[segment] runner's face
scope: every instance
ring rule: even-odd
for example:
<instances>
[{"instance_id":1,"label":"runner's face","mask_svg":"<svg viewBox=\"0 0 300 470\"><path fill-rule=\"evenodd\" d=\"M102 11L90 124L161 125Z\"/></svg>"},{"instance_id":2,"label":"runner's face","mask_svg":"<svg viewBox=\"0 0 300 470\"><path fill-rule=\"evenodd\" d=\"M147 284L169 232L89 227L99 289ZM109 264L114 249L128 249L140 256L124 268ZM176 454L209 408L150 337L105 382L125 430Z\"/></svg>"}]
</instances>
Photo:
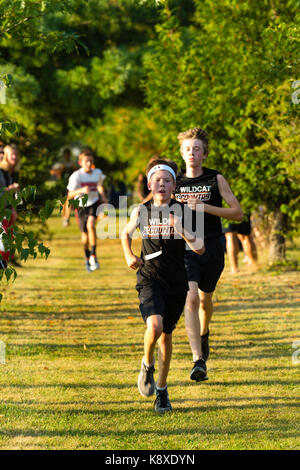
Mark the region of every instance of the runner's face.
<instances>
[{"instance_id":1,"label":"runner's face","mask_svg":"<svg viewBox=\"0 0 300 470\"><path fill-rule=\"evenodd\" d=\"M7 162L8 162L10 166L14 167L17 163L18 162L18 158L17 154L13 149L9 148L7 151Z\"/></svg>"},{"instance_id":2,"label":"runner's face","mask_svg":"<svg viewBox=\"0 0 300 470\"><path fill-rule=\"evenodd\" d=\"M83 159L81 161L81 166L84 171L84 172L89 173L92 171L92 167L94 162L94 159L91 157L85 156L87 157L83 157Z\"/></svg>"},{"instance_id":3,"label":"runner's face","mask_svg":"<svg viewBox=\"0 0 300 470\"><path fill-rule=\"evenodd\" d=\"M198 139L185 139L181 146L181 154L188 168L194 168L201 167L203 161L205 160L206 156L204 152L203 146L203 142Z\"/></svg>"},{"instance_id":4,"label":"runner's face","mask_svg":"<svg viewBox=\"0 0 300 470\"><path fill-rule=\"evenodd\" d=\"M153 198L156 203L160 204L167 203L170 201L172 193L175 189L175 184L174 180L172 176L168 171L164 170L159 170L154 173L149 182L148 185L149 190L152 191Z\"/></svg>"}]
</instances>

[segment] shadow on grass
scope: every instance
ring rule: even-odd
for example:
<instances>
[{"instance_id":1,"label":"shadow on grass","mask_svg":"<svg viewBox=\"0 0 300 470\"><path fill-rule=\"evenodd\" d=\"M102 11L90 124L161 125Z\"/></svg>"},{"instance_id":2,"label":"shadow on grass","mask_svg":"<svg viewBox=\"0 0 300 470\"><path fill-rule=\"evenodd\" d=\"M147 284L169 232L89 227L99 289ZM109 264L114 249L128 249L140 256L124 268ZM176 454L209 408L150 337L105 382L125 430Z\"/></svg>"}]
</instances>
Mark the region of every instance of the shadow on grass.
<instances>
[{"instance_id":1,"label":"shadow on grass","mask_svg":"<svg viewBox=\"0 0 300 470\"><path fill-rule=\"evenodd\" d=\"M28 384L21 383L1 384L1 388L39 389L44 388L78 389L90 389L94 388L113 389L122 389L127 388L136 389L136 384L134 383L125 384L117 383L92 383L89 382L85 383L50 383ZM291 385L296 386L300 385L300 381L292 380L263 380L259 381L255 380L247 380L243 381L232 381L228 382L218 381L210 381L200 382L193 386L204 387L214 387L218 386L227 388L239 386L239 387L260 386L264 386L266 387L274 385L281 386ZM169 388L178 387L191 387L191 382L184 382L179 381L175 382L171 382L168 386Z\"/></svg>"},{"instance_id":2,"label":"shadow on grass","mask_svg":"<svg viewBox=\"0 0 300 470\"><path fill-rule=\"evenodd\" d=\"M252 426L246 427L239 425L225 426L221 428L211 429L198 425L194 427L184 427L180 428L177 424L175 429L165 429L159 430L138 428L114 431L112 430L103 430L103 423L100 421L98 425L102 427L102 430L79 429L54 430L40 429L28 429L16 428L11 430L6 428L0 428L1 435L8 437L15 437L19 436L26 437L42 437L40 436L55 437L60 436L65 438L74 437L98 437L103 438L107 437L121 439L133 438L136 440L138 436L159 436L164 437L168 436L205 435L205 437L210 436L239 435L248 435L252 437L259 433L270 433L274 436L280 434L285 438L290 437L294 438L299 434L292 432L290 426L286 425L279 428L271 426L267 428L263 426L258 427ZM174 413L166 416L165 414L159 415L155 415L158 419L163 419L169 422L169 417L174 416ZM154 412L143 410L143 414L154 416ZM176 410L176 415L180 414L180 410ZM97 425L95 422L95 428Z\"/></svg>"},{"instance_id":3,"label":"shadow on grass","mask_svg":"<svg viewBox=\"0 0 300 470\"><path fill-rule=\"evenodd\" d=\"M140 319L140 315L136 308L131 306L125 309L120 304L120 307L112 307L108 310L97 308L93 305L86 304L82 306L78 305L76 306L83 309L76 311L73 306L58 306L57 309L45 310L34 310L32 311L28 309L22 310L15 309L14 311L7 313L9 309L6 309L6 313L2 312L0 320L27 320L36 320L45 321L61 319L66 320L92 320L123 319L128 317L137 315ZM61 308L64 312L60 312Z\"/></svg>"},{"instance_id":4,"label":"shadow on grass","mask_svg":"<svg viewBox=\"0 0 300 470\"><path fill-rule=\"evenodd\" d=\"M300 403L297 397L284 397L262 396L240 397L220 397L214 398L197 399L193 398L181 399L172 399L172 403L182 403L189 402L201 404L201 408L205 407L208 409L215 408L215 405L207 405L207 402L215 402L222 403L216 408L225 409L229 406L221 402L245 402L268 401L264 404L258 403L243 405L232 405L233 408L240 407L250 408L253 407L271 407L274 405L275 407L282 406L300 407ZM2 400L0 405L11 406L21 406L25 409L26 405L55 406L58 408L61 406L77 406L81 405L92 406L110 406L117 405L119 406L136 404L141 402L137 400L101 401L88 400L82 401L78 400L70 401L52 401L26 400L20 401L6 400ZM118 411L123 412L127 410L114 410L111 412L115 413ZM87 414L94 411L86 409ZM50 413L54 410L44 410ZM73 410L77 413L83 410ZM283 403L269 403L272 402L280 402L285 402ZM39 410L33 410L33 412L39 412ZM99 410L103 412L108 410ZM147 404L146 400L143 404ZM27 408L31 410L33 408ZM68 410L62 410L66 412Z\"/></svg>"}]
</instances>

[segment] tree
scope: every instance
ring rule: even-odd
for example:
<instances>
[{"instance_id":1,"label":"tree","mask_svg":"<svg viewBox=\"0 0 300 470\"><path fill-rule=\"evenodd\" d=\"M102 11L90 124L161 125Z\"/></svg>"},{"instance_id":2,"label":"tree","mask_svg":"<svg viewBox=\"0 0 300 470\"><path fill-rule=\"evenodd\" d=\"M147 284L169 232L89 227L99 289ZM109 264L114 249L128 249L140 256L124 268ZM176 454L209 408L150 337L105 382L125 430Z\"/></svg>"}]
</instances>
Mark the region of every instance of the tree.
<instances>
[{"instance_id":1,"label":"tree","mask_svg":"<svg viewBox=\"0 0 300 470\"><path fill-rule=\"evenodd\" d=\"M290 165L290 161L296 162L298 157L295 130L298 123L297 110L291 99L291 83L297 78L299 33L297 2L267 1L259 6L247 1L215 2L211 0L194 0L195 12L189 25L184 24L172 2L165 2L161 24L157 25L158 39L151 42L153 49L146 58L147 79L145 83L149 113L155 114L157 123L164 137L165 155L169 157L179 156L176 136L179 131L199 125L207 129L210 134L210 163L223 171L241 201L245 211L252 210L263 204L269 214L285 223L278 232L278 223L271 245L272 261L284 259L285 251L280 246L288 229L295 228L299 215L296 208L297 196L295 177L297 164ZM277 234L281 239L281 243L276 243Z\"/></svg>"},{"instance_id":2,"label":"tree","mask_svg":"<svg viewBox=\"0 0 300 470\"><path fill-rule=\"evenodd\" d=\"M15 59L20 50L20 45L22 41L22 47L48 54L64 49L68 51L79 43L79 39L72 33L47 28L45 22L49 14L66 11L71 2L57 1L23 1L1 0L0 5L0 15L2 20L0 31L1 53L1 83L10 91L8 100L1 104L0 134L2 138L15 136L19 127L25 123L29 129L35 127L34 115L32 105L39 94L40 89L37 80L23 68L14 64L17 60L10 63L7 61L11 44L15 43ZM36 187L23 185L22 191L14 194L9 191L2 191L0 201L0 233L2 257L8 261L17 252L21 259L25 260L30 256L34 258L39 254L49 256L49 251L37 237L33 230L28 228L36 218L43 223L51 214L57 201L46 200L40 208L35 204L36 194ZM0 271L0 279L5 276L8 281L12 275L16 276L16 270L10 266ZM14 210L21 205L18 210L21 215L16 223L11 224ZM23 105L23 109L18 105L21 101Z\"/></svg>"}]
</instances>

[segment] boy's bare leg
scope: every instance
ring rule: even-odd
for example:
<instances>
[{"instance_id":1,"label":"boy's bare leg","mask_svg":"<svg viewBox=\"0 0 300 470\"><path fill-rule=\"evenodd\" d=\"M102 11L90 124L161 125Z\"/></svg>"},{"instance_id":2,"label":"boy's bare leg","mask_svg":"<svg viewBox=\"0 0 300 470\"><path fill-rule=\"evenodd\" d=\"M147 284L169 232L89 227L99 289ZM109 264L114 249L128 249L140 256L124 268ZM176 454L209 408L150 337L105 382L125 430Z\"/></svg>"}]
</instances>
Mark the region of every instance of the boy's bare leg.
<instances>
[{"instance_id":1,"label":"boy's bare leg","mask_svg":"<svg viewBox=\"0 0 300 470\"><path fill-rule=\"evenodd\" d=\"M252 253L255 260L257 263L258 258L257 249L254 239L254 238L252 234L249 235L249 236L251 247Z\"/></svg>"},{"instance_id":2,"label":"boy's bare leg","mask_svg":"<svg viewBox=\"0 0 300 470\"><path fill-rule=\"evenodd\" d=\"M81 241L83 246L85 250L88 249L88 234L85 232L81 232Z\"/></svg>"},{"instance_id":3,"label":"boy's bare leg","mask_svg":"<svg viewBox=\"0 0 300 470\"><path fill-rule=\"evenodd\" d=\"M249 265L250 265L255 268L256 266L256 262L257 256L256 251L256 246L254 251L253 249L253 243L249 235L245 235L239 234L238 237L240 240L242 244L243 248L243 250L248 260Z\"/></svg>"},{"instance_id":4,"label":"boy's bare leg","mask_svg":"<svg viewBox=\"0 0 300 470\"><path fill-rule=\"evenodd\" d=\"M96 245L96 231L95 222L96 218L93 216L89 216L87 222L87 223L88 238L90 246L91 247Z\"/></svg>"},{"instance_id":5,"label":"boy's bare leg","mask_svg":"<svg viewBox=\"0 0 300 470\"><path fill-rule=\"evenodd\" d=\"M70 217L71 211L71 207L69 207L69 200L66 200L66 201L63 206L62 211L62 217L69 219Z\"/></svg>"},{"instance_id":6,"label":"boy's bare leg","mask_svg":"<svg viewBox=\"0 0 300 470\"><path fill-rule=\"evenodd\" d=\"M147 366L154 364L154 353L156 344L161 335L163 331L163 320L162 316L158 315L152 315L147 318L146 324L147 326L144 337L144 361Z\"/></svg>"},{"instance_id":7,"label":"boy's bare leg","mask_svg":"<svg viewBox=\"0 0 300 470\"><path fill-rule=\"evenodd\" d=\"M189 290L187 296L185 307L185 322L186 330L192 352L193 356L193 361L196 362L202 355L201 345L200 328L200 320L199 315L200 299L199 294L198 283L190 280L189 285Z\"/></svg>"},{"instance_id":8,"label":"boy's bare leg","mask_svg":"<svg viewBox=\"0 0 300 470\"><path fill-rule=\"evenodd\" d=\"M167 379L169 371L172 353L172 333L168 334L163 332L160 337L158 341L158 347L159 345L158 354L159 374L157 382L157 386L160 388L164 388L167 384Z\"/></svg>"},{"instance_id":9,"label":"boy's bare leg","mask_svg":"<svg viewBox=\"0 0 300 470\"><path fill-rule=\"evenodd\" d=\"M198 359L203 358L202 343L201 336L207 335L213 312L213 303L212 301L213 293L207 293L198 289L198 282L189 281L189 289L186 302L185 311L185 321L186 329L189 341L193 356L193 360L195 363Z\"/></svg>"},{"instance_id":10,"label":"boy's bare leg","mask_svg":"<svg viewBox=\"0 0 300 470\"><path fill-rule=\"evenodd\" d=\"M235 273L238 272L238 250L236 234L235 232L227 232L229 233L225 233L226 241L226 249L231 268L231 272Z\"/></svg>"},{"instance_id":11,"label":"boy's bare leg","mask_svg":"<svg viewBox=\"0 0 300 470\"><path fill-rule=\"evenodd\" d=\"M205 335L208 331L213 312L213 304L212 300L213 292L211 293L207 293L200 290L199 289L200 295L200 308L199 312L200 322L200 332L201 336Z\"/></svg>"}]
</instances>

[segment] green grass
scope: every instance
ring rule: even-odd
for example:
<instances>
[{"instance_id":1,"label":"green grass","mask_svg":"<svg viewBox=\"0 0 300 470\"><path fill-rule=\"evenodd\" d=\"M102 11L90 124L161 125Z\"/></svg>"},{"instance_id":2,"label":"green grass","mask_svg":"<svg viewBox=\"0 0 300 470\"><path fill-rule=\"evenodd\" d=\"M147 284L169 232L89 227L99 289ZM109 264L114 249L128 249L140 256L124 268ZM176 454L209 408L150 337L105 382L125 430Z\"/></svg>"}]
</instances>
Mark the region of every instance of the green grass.
<instances>
[{"instance_id":1,"label":"green grass","mask_svg":"<svg viewBox=\"0 0 300 470\"><path fill-rule=\"evenodd\" d=\"M251 274L244 265L239 275L231 275L226 267L215 294L215 311L211 328L211 356L208 366L209 381L198 385L190 381L191 356L182 317L174 334L174 349L169 380L169 391L174 412L158 417L153 411L153 398L144 399L139 395L136 384L143 348L144 326L139 313L135 284L135 273L128 271L118 240L99 241L100 271L89 274L85 272L77 227L73 218L70 228L63 229L57 216L49 221L55 235L50 243L51 253L49 260L28 261L19 271L17 281L5 288L0 317L0 340L6 343L6 364L0 364L0 449L150 449L154 450L213 449L299 449L299 365L292 362L292 342L300 340L299 323L299 273L293 271L273 273L263 269ZM293 257L299 256L299 246L289 250Z\"/></svg>"}]
</instances>

